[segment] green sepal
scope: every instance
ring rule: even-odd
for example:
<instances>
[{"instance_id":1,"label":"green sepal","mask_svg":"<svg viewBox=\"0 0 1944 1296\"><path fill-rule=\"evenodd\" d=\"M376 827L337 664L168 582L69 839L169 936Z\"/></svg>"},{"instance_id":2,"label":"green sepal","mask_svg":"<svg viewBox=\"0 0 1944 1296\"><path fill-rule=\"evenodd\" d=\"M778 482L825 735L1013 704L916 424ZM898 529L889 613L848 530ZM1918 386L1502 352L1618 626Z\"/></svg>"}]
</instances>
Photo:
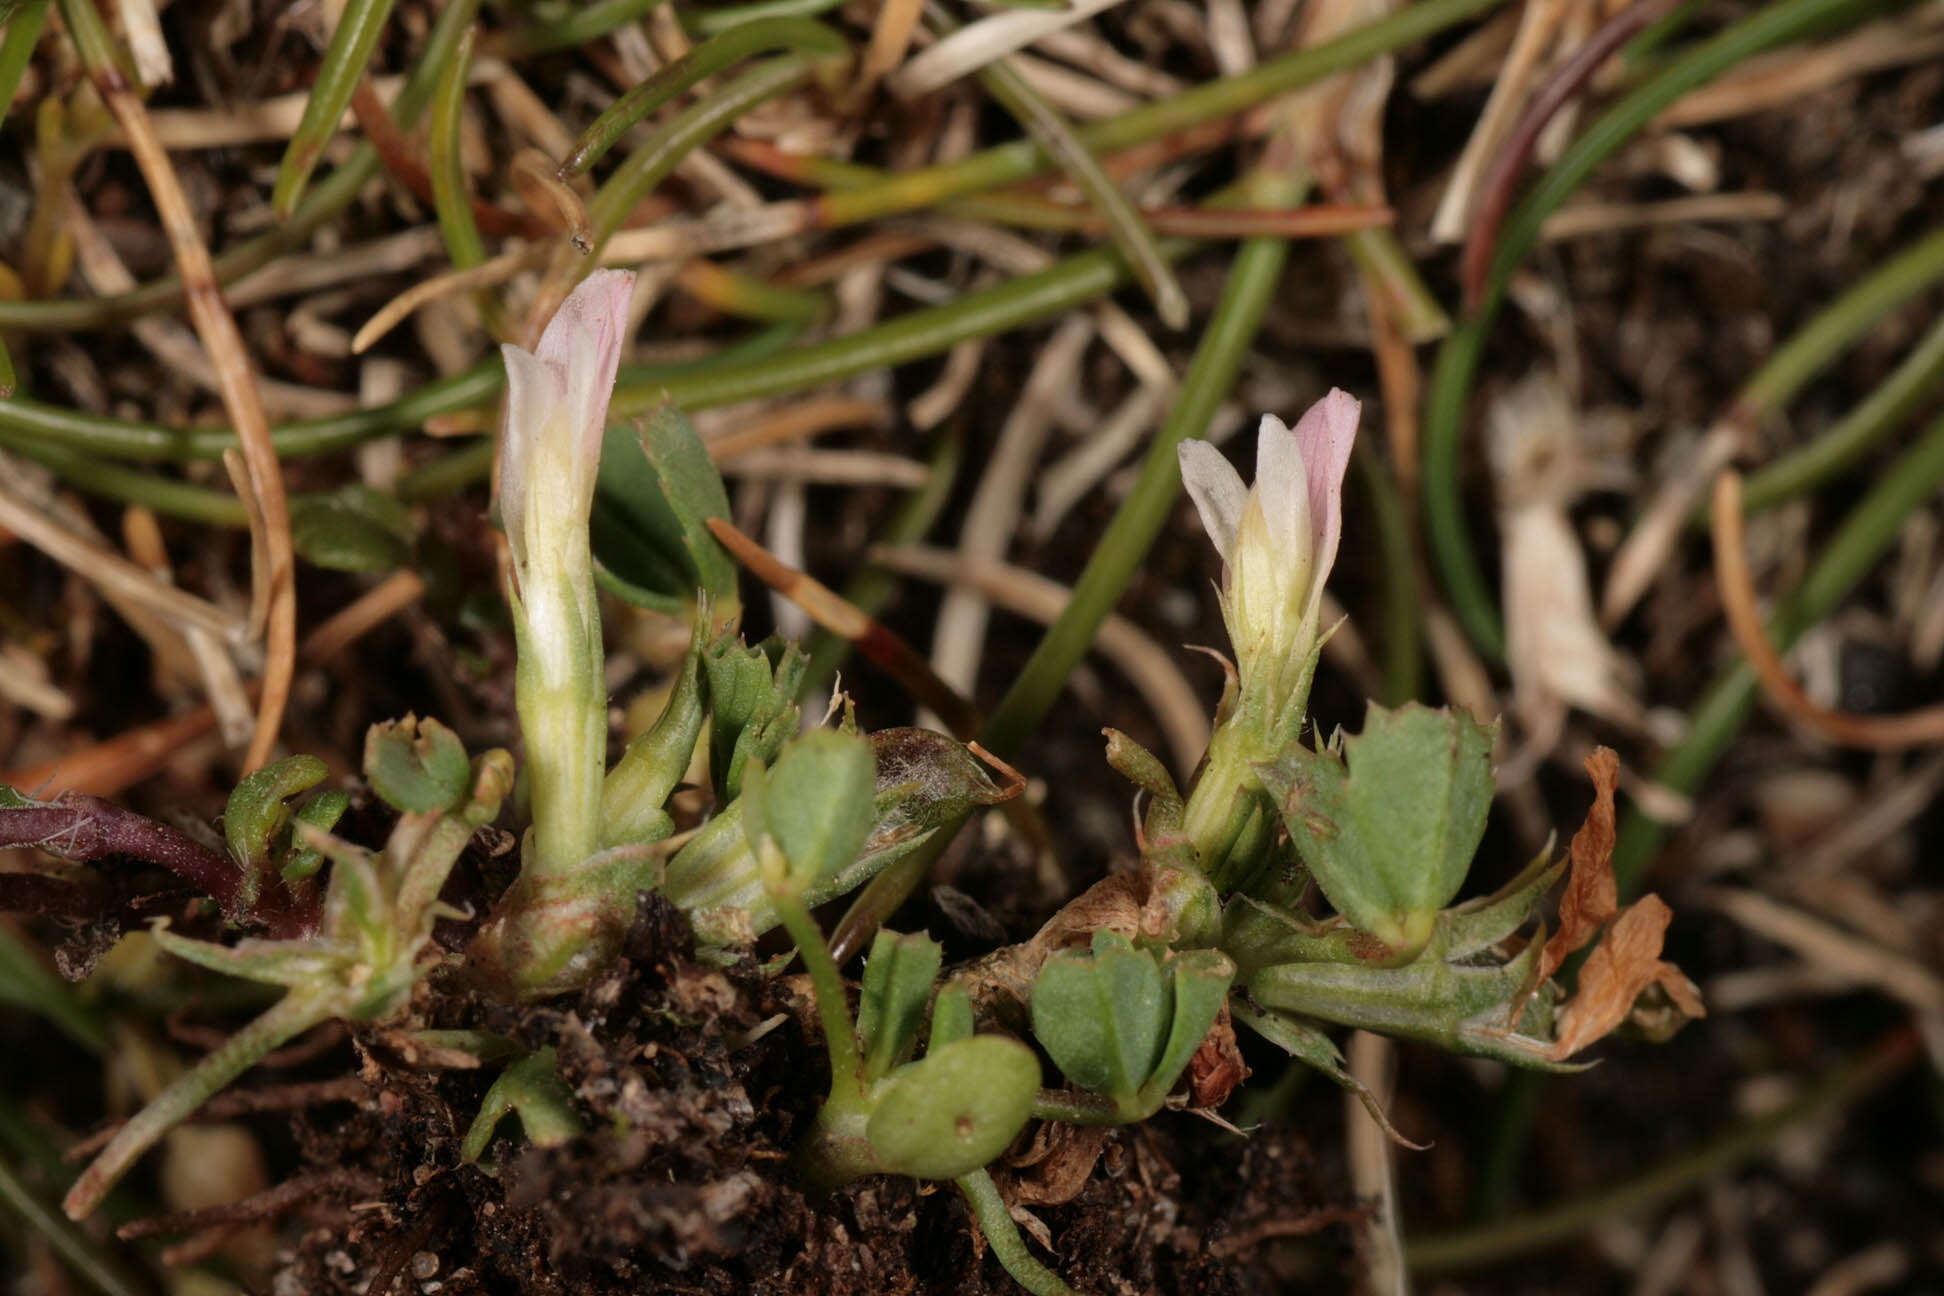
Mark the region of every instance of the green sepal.
<instances>
[{"instance_id":1,"label":"green sepal","mask_svg":"<svg viewBox=\"0 0 1944 1296\"><path fill-rule=\"evenodd\" d=\"M701 683L706 619L698 615L688 650L662 712L653 725L630 742L623 755L605 777L602 793L602 841L609 846L657 841L673 832L673 821L663 807L689 767L709 710Z\"/></svg>"},{"instance_id":2,"label":"green sepal","mask_svg":"<svg viewBox=\"0 0 1944 1296\"><path fill-rule=\"evenodd\" d=\"M1300 856L1331 905L1352 925L1383 942L1395 962L1406 962L1428 942L1436 913L1460 890L1485 826L1494 787L1490 764L1494 730L1477 724L1462 710L1432 710L1414 702L1396 710L1370 705L1363 734L1343 740L1343 755L1291 743L1277 758L1254 766Z\"/></svg>"},{"instance_id":3,"label":"green sepal","mask_svg":"<svg viewBox=\"0 0 1944 1296\"><path fill-rule=\"evenodd\" d=\"M950 1042L892 1074L877 1098L863 1132L883 1171L927 1179L951 1179L980 1168L999 1156L1028 1121L1040 1084L1040 1064L1030 1049L1018 1041L1002 1035L976 1035Z\"/></svg>"},{"instance_id":4,"label":"green sepal","mask_svg":"<svg viewBox=\"0 0 1944 1296\"><path fill-rule=\"evenodd\" d=\"M1152 799L1143 822L1143 832L1151 839L1176 832L1180 828L1184 801L1165 765L1151 752L1117 729L1107 728L1102 731L1107 740L1106 759L1111 768L1151 795Z\"/></svg>"},{"instance_id":5,"label":"green sepal","mask_svg":"<svg viewBox=\"0 0 1944 1296\"><path fill-rule=\"evenodd\" d=\"M391 807L405 813L434 814L453 809L467 796L473 785L472 764L460 739L449 728L429 717L422 719L409 714L401 720L373 724L367 732L363 767L375 793Z\"/></svg>"},{"instance_id":6,"label":"green sepal","mask_svg":"<svg viewBox=\"0 0 1944 1296\"><path fill-rule=\"evenodd\" d=\"M751 648L727 631L710 645L703 658L710 709L710 768L719 804L732 800L740 793L743 768L751 757L771 764L786 741L799 730L800 712L795 701L808 662L794 644L767 643Z\"/></svg>"},{"instance_id":7,"label":"green sepal","mask_svg":"<svg viewBox=\"0 0 1944 1296\"><path fill-rule=\"evenodd\" d=\"M31 808L44 804L26 796L10 785L0 783L0 809L10 809Z\"/></svg>"},{"instance_id":8,"label":"green sepal","mask_svg":"<svg viewBox=\"0 0 1944 1296\"><path fill-rule=\"evenodd\" d=\"M863 1059L863 1082L869 1086L911 1057L942 958L942 946L923 934L900 935L880 927L867 959L861 984L856 1028Z\"/></svg>"}]
</instances>

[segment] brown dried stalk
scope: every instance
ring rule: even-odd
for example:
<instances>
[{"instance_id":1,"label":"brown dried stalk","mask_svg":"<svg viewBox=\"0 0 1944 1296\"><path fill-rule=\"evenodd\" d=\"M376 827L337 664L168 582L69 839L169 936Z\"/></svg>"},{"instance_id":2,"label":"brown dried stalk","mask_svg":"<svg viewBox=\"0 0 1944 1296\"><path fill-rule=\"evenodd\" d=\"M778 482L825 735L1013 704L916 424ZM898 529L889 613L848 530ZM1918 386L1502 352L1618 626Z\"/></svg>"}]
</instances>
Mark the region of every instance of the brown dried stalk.
<instances>
[{"instance_id":1,"label":"brown dried stalk","mask_svg":"<svg viewBox=\"0 0 1944 1296\"><path fill-rule=\"evenodd\" d=\"M1866 716L1824 707L1812 700L1793 679L1769 641L1762 622L1743 542L1740 474L1726 470L1715 479L1711 524L1717 585L1730 628L1771 701L1790 718L1843 746L1885 750L1898 750L1944 740L1944 706L1934 706L1895 716Z\"/></svg>"},{"instance_id":2,"label":"brown dried stalk","mask_svg":"<svg viewBox=\"0 0 1944 1296\"><path fill-rule=\"evenodd\" d=\"M261 529L253 528L253 559L265 600L266 655L255 732L245 758L246 772L266 764L277 740L295 668L296 608L294 557L288 505L281 470L252 368L234 319L224 299L186 194L137 94L115 62L93 0L76 0L62 6L97 90L124 132L131 152L143 174L175 256L190 318L215 370L222 401L240 443L249 474L248 491L262 517Z\"/></svg>"}]
</instances>

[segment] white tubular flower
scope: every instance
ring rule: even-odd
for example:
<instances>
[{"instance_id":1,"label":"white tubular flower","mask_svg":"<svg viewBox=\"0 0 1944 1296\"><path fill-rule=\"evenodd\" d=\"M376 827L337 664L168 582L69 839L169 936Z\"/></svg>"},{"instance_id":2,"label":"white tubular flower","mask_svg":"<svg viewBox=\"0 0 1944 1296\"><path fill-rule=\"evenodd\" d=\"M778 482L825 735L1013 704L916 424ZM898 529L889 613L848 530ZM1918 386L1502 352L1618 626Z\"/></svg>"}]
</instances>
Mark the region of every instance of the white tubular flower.
<instances>
[{"instance_id":1,"label":"white tubular flower","mask_svg":"<svg viewBox=\"0 0 1944 1296\"><path fill-rule=\"evenodd\" d=\"M606 707L603 648L588 529L609 403L623 345L634 276L626 271L596 271L563 303L545 330L535 354L511 345L503 347L508 383L502 438L499 507L512 558L512 600L519 654L515 688L532 794L533 831L526 868L537 879L570 875L599 847L599 806L605 767Z\"/></svg>"},{"instance_id":2,"label":"white tubular flower","mask_svg":"<svg viewBox=\"0 0 1944 1296\"><path fill-rule=\"evenodd\" d=\"M1306 700L1290 696L1305 685L1318 638L1321 594L1337 553L1340 535L1342 481L1359 421L1360 403L1338 388L1308 409L1293 430L1271 414L1262 418L1258 435L1256 479L1249 488L1217 448L1199 440L1183 442L1178 451L1183 481L1225 565L1222 599L1224 617L1237 656L1242 702L1279 709Z\"/></svg>"},{"instance_id":3,"label":"white tubular flower","mask_svg":"<svg viewBox=\"0 0 1944 1296\"><path fill-rule=\"evenodd\" d=\"M576 668L573 634L596 630L588 525L608 406L623 344L634 278L632 272L607 270L591 273L561 306L542 335L536 354L507 343L502 347L508 378L498 505L511 552L516 593L525 610L526 649L535 656L542 677L556 680Z\"/></svg>"}]
</instances>

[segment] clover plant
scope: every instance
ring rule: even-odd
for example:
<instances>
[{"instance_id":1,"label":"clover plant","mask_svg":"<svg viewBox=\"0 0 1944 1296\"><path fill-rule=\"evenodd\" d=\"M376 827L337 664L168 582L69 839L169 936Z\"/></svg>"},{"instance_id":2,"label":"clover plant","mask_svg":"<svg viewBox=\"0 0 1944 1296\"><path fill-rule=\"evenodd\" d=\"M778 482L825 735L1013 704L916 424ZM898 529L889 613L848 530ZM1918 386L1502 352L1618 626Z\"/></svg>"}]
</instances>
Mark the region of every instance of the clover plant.
<instances>
[{"instance_id":1,"label":"clover plant","mask_svg":"<svg viewBox=\"0 0 1944 1296\"><path fill-rule=\"evenodd\" d=\"M400 1014L420 979L440 974L516 1000L582 989L615 960L642 892L656 890L687 914L703 957L734 962L779 926L806 967L829 1065L828 1089L801 1137L796 1166L814 1193L872 1174L954 1182L1014 1277L1038 1294L1069 1290L1020 1240L989 1167L1033 1120L1119 1125L1220 1096L1197 1065L1236 1022L1357 1092L1329 1029L1352 1026L1525 1066L1555 1069L1627 1017L1639 995L1698 1014L1693 987L1657 956L1667 908L1651 897L1623 912L1609 899L1613 763L1593 763L1598 801L1574 849L1575 900L1549 940L1536 915L1566 866L1544 854L1496 894L1461 900L1493 795L1492 728L1459 711L1371 706L1357 735L1307 733L1307 698L1324 637L1321 597L1342 533L1341 483L1360 415L1356 400L1334 390L1296 422L1261 421L1253 484L1199 441L1180 448L1182 477L1224 563L1220 602L1235 655L1203 768L1185 789L1128 736L1110 731L1105 759L1145 793L1138 868L1076 899L1031 942L996 954L1016 975L984 979L948 969L928 935L876 932L855 1001L812 912L1018 791L954 738L913 728L860 733L847 705L808 726L799 701L807 663L795 643L740 638L732 567L708 529L728 503L703 447L674 410L633 431L608 428L607 402L625 342L632 276L599 271L567 299L532 353L510 346L497 506L518 655L519 760L499 749L473 757L438 720L409 718L370 730L363 781L395 818L377 849L334 835L352 799L315 757L294 755L240 781L223 822L227 854L89 797L42 802L0 789L0 838L80 861L130 853L170 867L215 899L234 934L219 943L156 929L165 950L204 967L286 988L283 999L169 1087L110 1141L67 1196L69 1214L86 1215L141 1152L259 1057L331 1017L370 1023ZM610 765L601 591L689 618L690 640L659 718ZM513 1053L464 1144L475 1159L509 1110L539 1145L588 1137L548 1052L490 1040L494 1061ZM440 900L448 878L478 831L501 820L518 830L518 874L482 914ZM1611 922L1630 936L1597 948L1570 999L1552 976ZM430 937L439 919L471 925L461 953L447 955ZM670 804L695 770L706 769L707 811Z\"/></svg>"}]
</instances>

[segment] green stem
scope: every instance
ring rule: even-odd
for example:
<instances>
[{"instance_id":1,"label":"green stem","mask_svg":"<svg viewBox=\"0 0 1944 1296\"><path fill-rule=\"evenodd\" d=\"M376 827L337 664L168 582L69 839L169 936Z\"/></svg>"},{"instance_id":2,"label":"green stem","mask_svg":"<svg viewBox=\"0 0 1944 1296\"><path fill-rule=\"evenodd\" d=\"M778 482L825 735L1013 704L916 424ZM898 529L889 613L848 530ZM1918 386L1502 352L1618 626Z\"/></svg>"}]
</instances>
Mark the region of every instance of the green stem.
<instances>
[{"instance_id":1,"label":"green stem","mask_svg":"<svg viewBox=\"0 0 1944 1296\"><path fill-rule=\"evenodd\" d=\"M1573 1238L1608 1220L1642 1211L1689 1191L1760 1154L1791 1129L1819 1121L1855 1102L1909 1065L1917 1050L1914 1038L1906 1027L1873 1047L1867 1054L1834 1067L1792 1101L1772 1113L1746 1121L1648 1171L1585 1196L1471 1231L1420 1236L1406 1242L1407 1261L1414 1271L1429 1273L1475 1267L1535 1252Z\"/></svg>"},{"instance_id":2,"label":"green stem","mask_svg":"<svg viewBox=\"0 0 1944 1296\"><path fill-rule=\"evenodd\" d=\"M690 153L717 135L756 106L808 81L814 66L812 60L803 55L786 55L756 66L707 97L685 109L656 130L602 185L589 205L593 250L597 253L637 207Z\"/></svg>"},{"instance_id":3,"label":"green stem","mask_svg":"<svg viewBox=\"0 0 1944 1296\"><path fill-rule=\"evenodd\" d=\"M1165 1102L1166 1092L1156 1095L1140 1094L1124 1106L1107 1097L1080 1090L1042 1090L1032 1107L1031 1117L1038 1120L1054 1120L1076 1125L1105 1126L1139 1123L1154 1115Z\"/></svg>"},{"instance_id":4,"label":"green stem","mask_svg":"<svg viewBox=\"0 0 1944 1296\"><path fill-rule=\"evenodd\" d=\"M439 80L429 122L428 167L437 221L450 263L460 269L475 267L486 259L484 242L474 218L460 152L460 135L468 72L471 65L476 28L466 32L455 55Z\"/></svg>"},{"instance_id":5,"label":"green stem","mask_svg":"<svg viewBox=\"0 0 1944 1296\"><path fill-rule=\"evenodd\" d=\"M1474 376L1486 337L1513 274L1537 241L1546 218L1587 179L1591 172L1675 100L1755 54L1826 24L1833 17L1864 6L1867 0L1778 0L1679 57L1591 123L1509 216L1494 251L1485 292L1475 315L1450 335L1441 349L1427 394L1424 428L1423 504L1427 539L1453 610L1481 652L1492 660L1504 659L1504 630L1465 523L1459 460L1460 443Z\"/></svg>"},{"instance_id":6,"label":"green stem","mask_svg":"<svg viewBox=\"0 0 1944 1296\"><path fill-rule=\"evenodd\" d=\"M1452 322L1431 292L1393 229L1361 229L1341 236L1340 241L1359 271L1378 287L1408 341L1416 345L1437 340L1449 334Z\"/></svg>"},{"instance_id":7,"label":"green stem","mask_svg":"<svg viewBox=\"0 0 1944 1296\"><path fill-rule=\"evenodd\" d=\"M849 44L826 25L802 17L773 17L743 24L710 39L637 84L605 111L583 132L557 170L563 180L582 174L612 148L626 133L649 114L706 79L758 53L785 48L807 54L849 58Z\"/></svg>"},{"instance_id":8,"label":"green stem","mask_svg":"<svg viewBox=\"0 0 1944 1296\"><path fill-rule=\"evenodd\" d=\"M1888 432L1917 410L1944 379L1944 318L1940 318L1885 381L1877 385L1865 400L1819 438L1754 472L1744 484L1743 504L1745 513L1758 513L1805 494L1857 462Z\"/></svg>"},{"instance_id":9,"label":"green stem","mask_svg":"<svg viewBox=\"0 0 1944 1296\"><path fill-rule=\"evenodd\" d=\"M150 1288L126 1272L104 1253L104 1248L51 1208L19 1175L9 1159L0 1156L0 1204L15 1213L33 1234L43 1239L73 1274L103 1296L143 1296Z\"/></svg>"},{"instance_id":10,"label":"green stem","mask_svg":"<svg viewBox=\"0 0 1944 1296\"><path fill-rule=\"evenodd\" d=\"M831 1094L860 1094L862 1069L844 981L820 930L798 896L778 888L769 890L771 900L781 923L796 945L810 980L831 1063Z\"/></svg>"},{"instance_id":11,"label":"green stem","mask_svg":"<svg viewBox=\"0 0 1944 1296\"><path fill-rule=\"evenodd\" d=\"M872 327L795 349L757 363L728 367L650 385L618 384L611 408L616 418L638 414L658 406L665 397L690 411L803 389L939 354L965 340L988 337L1072 310L1107 295L1126 280L1127 266L1111 248L1102 248L1068 257L1043 270L970 293L954 301L918 310ZM1170 242L1162 245L1169 255L1182 255L1190 245Z\"/></svg>"},{"instance_id":12,"label":"green stem","mask_svg":"<svg viewBox=\"0 0 1944 1296\"><path fill-rule=\"evenodd\" d=\"M954 1181L966 1199L995 1256L1013 1279L1034 1296L1077 1296L1073 1289L1031 1255L1019 1233L1005 1202L987 1171L980 1169Z\"/></svg>"},{"instance_id":13,"label":"green stem","mask_svg":"<svg viewBox=\"0 0 1944 1296\"><path fill-rule=\"evenodd\" d=\"M1364 438L1355 444L1354 461L1367 491L1383 567L1384 607L1382 658L1387 705L1398 706L1421 695L1423 680L1421 605L1417 587L1410 515L1394 477L1372 442Z\"/></svg>"},{"instance_id":14,"label":"green stem","mask_svg":"<svg viewBox=\"0 0 1944 1296\"><path fill-rule=\"evenodd\" d=\"M1886 470L1825 545L1799 588L1777 607L1767 629L1776 651L1785 652L1805 630L1830 614L1897 537L1907 517L1944 483L1944 419L1938 421ZM1743 659L1719 674L1690 714L1684 739L1659 762L1651 777L1657 783L1683 794L1692 792L1715 763L1754 708L1757 691L1755 674ZM1665 838L1668 826L1633 805L1624 814L1614 856L1614 868L1622 896L1631 895Z\"/></svg>"},{"instance_id":15,"label":"green stem","mask_svg":"<svg viewBox=\"0 0 1944 1296\"><path fill-rule=\"evenodd\" d=\"M1753 422L1776 412L1808 382L1885 315L1944 276L1944 226L1886 261L1832 302L1771 355L1739 393L1733 407L1739 415Z\"/></svg>"},{"instance_id":16,"label":"green stem","mask_svg":"<svg viewBox=\"0 0 1944 1296\"><path fill-rule=\"evenodd\" d=\"M587 45L644 16L665 0L597 0L597 2L561 5L567 16L554 22L533 23L512 33L503 42L499 51L504 58L513 59Z\"/></svg>"},{"instance_id":17,"label":"green stem","mask_svg":"<svg viewBox=\"0 0 1944 1296\"><path fill-rule=\"evenodd\" d=\"M299 1034L337 1015L335 1007L320 997L292 991L176 1079L120 1129L71 1188L62 1205L71 1220L87 1216L140 1155L257 1061Z\"/></svg>"},{"instance_id":18,"label":"green stem","mask_svg":"<svg viewBox=\"0 0 1944 1296\"><path fill-rule=\"evenodd\" d=\"M1012 753L1046 714L1151 547L1172 510L1181 489L1176 448L1183 439L1203 436L1217 406L1229 393L1269 303L1277 289L1288 252L1287 240L1253 238L1239 247L1220 300L1183 379L1173 410L1151 443L1135 485L1102 534L1059 619L1050 627L986 726L981 742L1003 757Z\"/></svg>"},{"instance_id":19,"label":"green stem","mask_svg":"<svg viewBox=\"0 0 1944 1296\"><path fill-rule=\"evenodd\" d=\"M1152 234L1130 200L1076 135L1073 128L1020 73L1009 58L1002 58L981 69L980 81L1088 197L1106 226L1109 238L1122 253L1164 325L1173 330L1185 329L1190 320L1190 308L1187 296L1162 255ZM955 25L937 24L954 31Z\"/></svg>"},{"instance_id":20,"label":"green stem","mask_svg":"<svg viewBox=\"0 0 1944 1296\"><path fill-rule=\"evenodd\" d=\"M744 25L784 17L814 17L839 7L843 0L761 0L761 2L743 5L700 8L683 13L684 26L691 32L706 35L723 33Z\"/></svg>"},{"instance_id":21,"label":"green stem","mask_svg":"<svg viewBox=\"0 0 1944 1296\"><path fill-rule=\"evenodd\" d=\"M282 159L272 194L272 208L279 217L289 218L325 148L335 133L359 82L365 76L378 41L388 21L395 0L347 0L307 100L304 112Z\"/></svg>"}]
</instances>

